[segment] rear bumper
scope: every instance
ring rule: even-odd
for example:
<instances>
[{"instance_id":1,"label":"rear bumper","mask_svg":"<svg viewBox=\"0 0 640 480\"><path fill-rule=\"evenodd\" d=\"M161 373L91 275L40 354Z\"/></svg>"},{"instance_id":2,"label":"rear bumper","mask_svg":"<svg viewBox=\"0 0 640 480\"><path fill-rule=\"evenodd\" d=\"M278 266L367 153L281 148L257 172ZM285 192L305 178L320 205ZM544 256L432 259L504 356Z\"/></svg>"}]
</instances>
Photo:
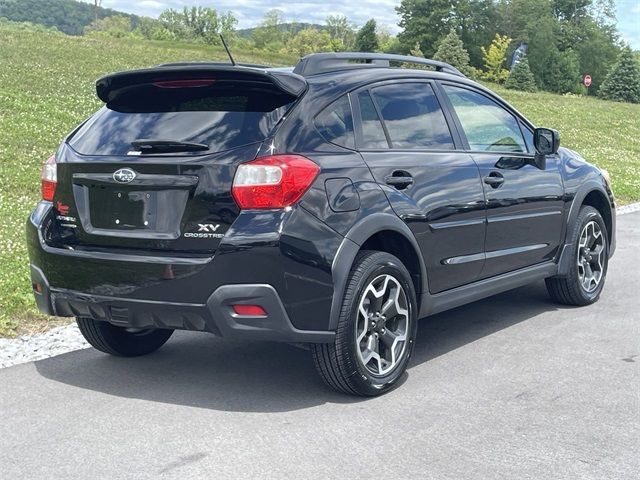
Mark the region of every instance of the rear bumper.
<instances>
[{"instance_id":1,"label":"rear bumper","mask_svg":"<svg viewBox=\"0 0 640 480\"><path fill-rule=\"evenodd\" d=\"M300 208L285 212L247 212L240 215L217 249L206 256L163 252L53 246L45 240L49 234L51 205L41 201L27 222L26 232L36 304L44 314L62 316L83 316L133 328L155 327L204 331L225 337L292 342L331 342L335 335L329 325L333 286L331 274L331 261L343 238ZM240 317L231 309L232 301L237 304L261 305L269 315L262 317Z\"/></svg>"},{"instance_id":2,"label":"rear bumper","mask_svg":"<svg viewBox=\"0 0 640 480\"><path fill-rule=\"evenodd\" d=\"M35 265L31 265L31 275L37 306L44 314L67 317L85 317L108 322L115 325L127 328L154 328L177 329L208 332L225 338L290 342L300 342L323 343L333 341L334 333L326 331L299 330L293 326L276 291L271 285L261 284L224 285L217 288L210 296L204 304L142 300L85 294L75 291L51 288L42 270ZM266 316L237 315L231 306L238 304L260 305L267 312Z\"/></svg>"}]
</instances>

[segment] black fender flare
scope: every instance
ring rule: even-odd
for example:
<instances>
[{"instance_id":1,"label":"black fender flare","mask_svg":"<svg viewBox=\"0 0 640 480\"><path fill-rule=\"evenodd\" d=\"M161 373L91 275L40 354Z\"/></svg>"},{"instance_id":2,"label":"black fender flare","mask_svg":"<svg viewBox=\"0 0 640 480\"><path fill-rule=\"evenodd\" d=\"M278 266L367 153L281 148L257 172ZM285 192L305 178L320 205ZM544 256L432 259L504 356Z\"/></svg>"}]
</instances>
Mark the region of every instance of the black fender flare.
<instances>
[{"instance_id":1,"label":"black fender flare","mask_svg":"<svg viewBox=\"0 0 640 480\"><path fill-rule=\"evenodd\" d=\"M428 282L424 258L415 237L407 225L398 216L388 213L377 213L365 217L354 225L347 233L334 258L331 269L334 287L330 313L329 329L333 331L337 328L341 305L349 273L353 265L354 260L362 245L373 235L381 231L389 230L399 233L408 240L414 249L419 260L422 290L428 292ZM423 292L415 292L419 301Z\"/></svg>"},{"instance_id":2,"label":"black fender flare","mask_svg":"<svg viewBox=\"0 0 640 480\"><path fill-rule=\"evenodd\" d=\"M564 276L568 275L571 266L573 245L570 241L571 232L579 213L581 207L586 197L592 192L597 191L610 203L610 197L604 185L595 179L591 179L579 187L574 196L566 218L564 242L558 263L558 276ZM615 232L608 232L612 239ZM611 216L615 216L614 211Z\"/></svg>"}]
</instances>

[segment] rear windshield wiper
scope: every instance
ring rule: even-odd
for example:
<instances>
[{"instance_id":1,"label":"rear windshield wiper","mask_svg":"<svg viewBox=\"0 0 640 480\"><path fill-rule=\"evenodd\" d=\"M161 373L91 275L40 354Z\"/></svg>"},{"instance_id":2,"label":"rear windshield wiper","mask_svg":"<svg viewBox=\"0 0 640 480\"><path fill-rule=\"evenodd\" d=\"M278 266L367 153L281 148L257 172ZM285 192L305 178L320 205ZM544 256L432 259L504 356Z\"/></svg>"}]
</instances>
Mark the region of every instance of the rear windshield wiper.
<instances>
[{"instance_id":1,"label":"rear windshield wiper","mask_svg":"<svg viewBox=\"0 0 640 480\"><path fill-rule=\"evenodd\" d=\"M187 152L208 150L209 146L205 144L172 140L148 139L139 139L131 142L131 145L137 150L143 153L160 152Z\"/></svg>"}]
</instances>

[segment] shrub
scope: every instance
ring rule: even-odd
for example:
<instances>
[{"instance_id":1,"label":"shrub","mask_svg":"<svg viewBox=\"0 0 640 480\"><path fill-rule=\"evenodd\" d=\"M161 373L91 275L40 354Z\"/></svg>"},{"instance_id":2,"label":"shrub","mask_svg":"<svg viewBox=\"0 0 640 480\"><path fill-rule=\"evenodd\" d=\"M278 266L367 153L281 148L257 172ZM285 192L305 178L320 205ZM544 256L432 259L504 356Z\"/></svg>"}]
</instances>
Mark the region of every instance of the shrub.
<instances>
[{"instance_id":1,"label":"shrub","mask_svg":"<svg viewBox=\"0 0 640 480\"><path fill-rule=\"evenodd\" d=\"M505 82L505 87L511 89L532 92L537 90L534 76L530 69L528 60L526 56L523 56L513 68Z\"/></svg>"},{"instance_id":2,"label":"shrub","mask_svg":"<svg viewBox=\"0 0 640 480\"><path fill-rule=\"evenodd\" d=\"M512 39L507 36L502 36L497 33L494 39L488 49L481 47L484 61L485 71L481 75L484 79L500 83L504 82L509 75L509 71L504 68L506 63L507 51L512 40Z\"/></svg>"},{"instance_id":3,"label":"shrub","mask_svg":"<svg viewBox=\"0 0 640 480\"><path fill-rule=\"evenodd\" d=\"M610 100L636 103L640 103L640 69L629 47L625 47L621 52L619 56L618 61L613 67L602 84L598 93L601 98Z\"/></svg>"}]
</instances>

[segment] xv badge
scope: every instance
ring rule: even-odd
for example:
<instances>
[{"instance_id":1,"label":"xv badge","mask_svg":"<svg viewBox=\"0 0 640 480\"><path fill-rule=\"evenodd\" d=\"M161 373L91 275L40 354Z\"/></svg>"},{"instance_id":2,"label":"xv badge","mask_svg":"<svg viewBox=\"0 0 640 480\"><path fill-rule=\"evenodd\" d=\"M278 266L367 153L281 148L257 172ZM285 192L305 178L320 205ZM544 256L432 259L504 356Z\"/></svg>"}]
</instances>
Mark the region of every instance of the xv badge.
<instances>
[{"instance_id":1,"label":"xv badge","mask_svg":"<svg viewBox=\"0 0 640 480\"><path fill-rule=\"evenodd\" d=\"M217 230L220 226L219 224L198 224L199 229L197 230L200 232L216 232Z\"/></svg>"}]
</instances>

